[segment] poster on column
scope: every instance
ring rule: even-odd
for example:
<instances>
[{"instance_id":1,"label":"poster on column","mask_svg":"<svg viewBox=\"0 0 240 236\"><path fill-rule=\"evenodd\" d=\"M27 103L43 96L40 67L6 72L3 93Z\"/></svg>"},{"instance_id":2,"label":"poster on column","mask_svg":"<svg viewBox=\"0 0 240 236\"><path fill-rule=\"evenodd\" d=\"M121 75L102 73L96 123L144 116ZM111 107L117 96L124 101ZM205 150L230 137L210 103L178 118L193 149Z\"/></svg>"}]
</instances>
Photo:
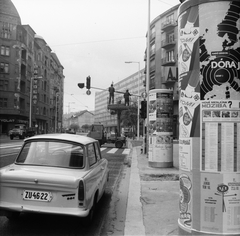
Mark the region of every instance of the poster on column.
<instances>
[{"instance_id":1,"label":"poster on column","mask_svg":"<svg viewBox=\"0 0 240 236\"><path fill-rule=\"evenodd\" d=\"M178 53L179 61L178 59L179 77L179 88L181 88L179 106L179 119L180 127L179 125L180 137L184 138L191 137L200 137L200 130L198 122L199 112L200 93L200 89L199 56L199 30L198 5L187 10L185 14L181 15L180 22L179 32L178 47Z\"/></svg>"},{"instance_id":2,"label":"poster on column","mask_svg":"<svg viewBox=\"0 0 240 236\"><path fill-rule=\"evenodd\" d=\"M190 138L181 138L179 141L179 166L180 170L189 171L192 169L192 139Z\"/></svg>"},{"instance_id":3,"label":"poster on column","mask_svg":"<svg viewBox=\"0 0 240 236\"><path fill-rule=\"evenodd\" d=\"M199 8L199 14L201 17L199 21L200 29L200 60L201 84L200 88L201 100L239 100L240 96L239 92L240 88L240 52L239 29L239 2L235 1L230 2L226 1L219 1L217 4L214 2L206 4L202 4ZM213 9L220 14L213 14L212 8Z\"/></svg>"},{"instance_id":4,"label":"poster on column","mask_svg":"<svg viewBox=\"0 0 240 236\"><path fill-rule=\"evenodd\" d=\"M209 173L202 173L201 178L201 231L205 231L217 233L234 233L239 232L240 228L240 220L239 216L240 202L240 174L231 175L233 174L223 175L216 173L215 174Z\"/></svg>"},{"instance_id":5,"label":"poster on column","mask_svg":"<svg viewBox=\"0 0 240 236\"><path fill-rule=\"evenodd\" d=\"M229 101L221 100L214 100L212 101L202 101L201 106L202 132L202 167L202 171L217 172L240 172L238 157L239 159L240 139L240 113L239 102L234 100Z\"/></svg>"},{"instance_id":6,"label":"poster on column","mask_svg":"<svg viewBox=\"0 0 240 236\"><path fill-rule=\"evenodd\" d=\"M192 177L191 172L182 172L179 176L180 190L179 207L180 221L182 225L190 229L191 229L192 223Z\"/></svg>"}]
</instances>

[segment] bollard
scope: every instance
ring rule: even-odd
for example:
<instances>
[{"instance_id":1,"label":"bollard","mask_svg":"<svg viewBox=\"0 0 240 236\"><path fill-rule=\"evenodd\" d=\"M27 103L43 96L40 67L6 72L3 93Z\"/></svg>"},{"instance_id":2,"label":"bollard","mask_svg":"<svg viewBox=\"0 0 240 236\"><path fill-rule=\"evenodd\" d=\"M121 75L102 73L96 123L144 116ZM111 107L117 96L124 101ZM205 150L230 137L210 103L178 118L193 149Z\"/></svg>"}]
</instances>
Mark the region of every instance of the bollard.
<instances>
[{"instance_id":1,"label":"bollard","mask_svg":"<svg viewBox=\"0 0 240 236\"><path fill-rule=\"evenodd\" d=\"M179 156L180 184L179 217L178 221L179 229L179 235L240 235L240 40L240 0L235 1L219 0L187 0L180 4L178 18L178 61L180 94L179 105Z\"/></svg>"}]
</instances>

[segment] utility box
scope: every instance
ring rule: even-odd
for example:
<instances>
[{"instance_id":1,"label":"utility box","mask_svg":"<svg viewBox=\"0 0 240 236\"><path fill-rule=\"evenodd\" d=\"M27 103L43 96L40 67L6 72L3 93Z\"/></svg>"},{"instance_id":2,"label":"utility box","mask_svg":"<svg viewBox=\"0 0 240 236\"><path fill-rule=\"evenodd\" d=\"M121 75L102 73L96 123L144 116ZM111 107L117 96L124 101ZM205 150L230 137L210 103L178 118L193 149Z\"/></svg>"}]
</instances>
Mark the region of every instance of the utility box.
<instances>
[{"instance_id":1,"label":"utility box","mask_svg":"<svg viewBox=\"0 0 240 236\"><path fill-rule=\"evenodd\" d=\"M178 27L178 61L180 94L179 105L179 154L180 186L179 213L179 235L240 235L240 40L240 0L235 1L197 0L186 0L179 6Z\"/></svg>"}]
</instances>

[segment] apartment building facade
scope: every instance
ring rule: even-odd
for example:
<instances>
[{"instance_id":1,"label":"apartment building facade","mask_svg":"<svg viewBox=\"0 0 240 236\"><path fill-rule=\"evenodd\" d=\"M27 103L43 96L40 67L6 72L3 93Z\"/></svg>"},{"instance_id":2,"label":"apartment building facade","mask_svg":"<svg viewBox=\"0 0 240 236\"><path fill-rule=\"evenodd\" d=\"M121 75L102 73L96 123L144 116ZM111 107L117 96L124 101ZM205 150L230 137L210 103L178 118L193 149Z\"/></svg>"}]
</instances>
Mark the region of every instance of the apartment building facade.
<instances>
[{"instance_id":1,"label":"apartment building facade","mask_svg":"<svg viewBox=\"0 0 240 236\"><path fill-rule=\"evenodd\" d=\"M173 138L178 138L179 134L178 132L179 128L178 119L178 103L179 99L178 78L178 68L177 53L178 55L177 38L178 30L177 23L177 19L178 9L179 5L176 5L160 15L153 20L150 24L150 42L149 79L149 90L156 89L168 89L173 90ZM147 61L147 49L144 57L146 64L145 71L146 75Z\"/></svg>"},{"instance_id":2,"label":"apartment building facade","mask_svg":"<svg viewBox=\"0 0 240 236\"><path fill-rule=\"evenodd\" d=\"M2 0L0 3L0 45L1 49L0 54L0 134L6 134L17 123L25 124L27 126L36 128L39 133L55 132L60 131L62 125L63 103L63 87L64 81L63 68L56 54L52 52L50 48L42 37L37 35L29 25L22 25L21 20L16 8L10 0ZM32 98L29 96L31 91Z\"/></svg>"}]
</instances>

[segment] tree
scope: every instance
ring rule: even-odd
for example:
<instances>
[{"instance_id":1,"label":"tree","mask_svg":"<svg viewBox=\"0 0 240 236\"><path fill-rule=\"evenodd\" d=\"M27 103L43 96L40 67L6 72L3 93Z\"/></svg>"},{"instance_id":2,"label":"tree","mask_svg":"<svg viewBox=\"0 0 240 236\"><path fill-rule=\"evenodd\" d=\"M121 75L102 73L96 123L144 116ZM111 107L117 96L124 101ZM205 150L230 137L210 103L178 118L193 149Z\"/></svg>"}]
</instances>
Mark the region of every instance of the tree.
<instances>
[{"instance_id":1,"label":"tree","mask_svg":"<svg viewBox=\"0 0 240 236\"><path fill-rule=\"evenodd\" d=\"M128 106L128 109L122 111L120 119L123 126L128 127L133 127L133 131L135 137L136 134L137 126L137 121L138 117L137 110L138 110L137 103L136 101L133 101L131 105L132 106Z\"/></svg>"},{"instance_id":2,"label":"tree","mask_svg":"<svg viewBox=\"0 0 240 236\"><path fill-rule=\"evenodd\" d=\"M78 124L74 123L70 125L70 129L73 129L75 132L79 130L79 128L80 128Z\"/></svg>"},{"instance_id":3,"label":"tree","mask_svg":"<svg viewBox=\"0 0 240 236\"><path fill-rule=\"evenodd\" d=\"M88 130L90 126L87 124L86 124L82 126L82 129L85 131L83 132L88 132Z\"/></svg>"}]
</instances>

